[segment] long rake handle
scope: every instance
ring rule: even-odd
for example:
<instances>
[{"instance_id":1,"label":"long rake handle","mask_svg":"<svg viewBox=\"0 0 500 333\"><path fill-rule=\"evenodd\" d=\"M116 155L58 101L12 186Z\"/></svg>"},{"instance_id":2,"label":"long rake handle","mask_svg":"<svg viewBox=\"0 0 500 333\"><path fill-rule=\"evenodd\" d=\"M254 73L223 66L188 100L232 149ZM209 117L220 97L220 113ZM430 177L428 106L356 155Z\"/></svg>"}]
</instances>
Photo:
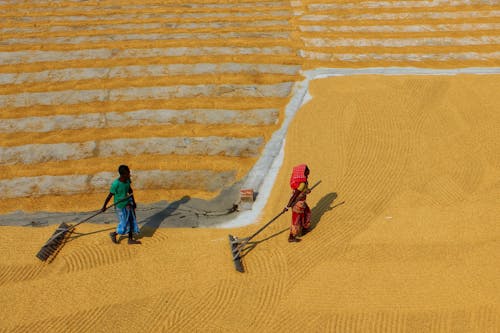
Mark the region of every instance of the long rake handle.
<instances>
[{"instance_id":1,"label":"long rake handle","mask_svg":"<svg viewBox=\"0 0 500 333\"><path fill-rule=\"evenodd\" d=\"M91 216L75 224L69 228L68 229L68 230L72 230L73 229L77 226L87 221L104 212L103 210L100 210ZM131 193L130 195L128 195L124 198L114 203L106 208L106 210L115 206L120 203L129 199L132 195Z\"/></svg>"},{"instance_id":2,"label":"long rake handle","mask_svg":"<svg viewBox=\"0 0 500 333\"><path fill-rule=\"evenodd\" d=\"M73 225L66 229L56 229L56 231L52 236L46 243L47 244L51 242L51 241L55 239L62 234L72 230L79 225L104 212L101 210L89 217ZM106 208L107 209L111 208L115 206L119 203L124 201L130 198L133 195L128 195L128 196L114 203ZM61 230L58 233L57 230Z\"/></svg>"},{"instance_id":3,"label":"long rake handle","mask_svg":"<svg viewBox=\"0 0 500 333\"><path fill-rule=\"evenodd\" d=\"M240 248L244 247L247 243L261 232L277 219L283 214L287 211L285 210L282 211L272 219L259 229L252 235L244 240L240 245ZM312 191L312 190L321 183L321 180L320 180L312 186L312 187L308 189Z\"/></svg>"}]
</instances>

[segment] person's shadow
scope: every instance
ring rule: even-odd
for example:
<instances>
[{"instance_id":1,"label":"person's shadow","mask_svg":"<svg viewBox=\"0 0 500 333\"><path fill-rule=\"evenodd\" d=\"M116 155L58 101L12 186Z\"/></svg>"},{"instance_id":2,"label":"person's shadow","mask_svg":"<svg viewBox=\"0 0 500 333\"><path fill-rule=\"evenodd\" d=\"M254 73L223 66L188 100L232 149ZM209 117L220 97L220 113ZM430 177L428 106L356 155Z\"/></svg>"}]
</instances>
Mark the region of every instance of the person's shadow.
<instances>
[{"instance_id":1,"label":"person's shadow","mask_svg":"<svg viewBox=\"0 0 500 333\"><path fill-rule=\"evenodd\" d=\"M322 217L326 212L331 210L336 207L345 203L344 201L333 206L331 206L334 201L338 196L336 192L331 192L333 193L329 193L319 200L315 207L311 211L311 220L310 231L312 231L319 223Z\"/></svg>"},{"instance_id":2,"label":"person's shadow","mask_svg":"<svg viewBox=\"0 0 500 333\"><path fill-rule=\"evenodd\" d=\"M140 230L139 238L148 237L152 237L156 231L167 217L174 215L173 213L178 209L181 204L185 204L187 202L191 199L189 196L183 196L180 200L170 203L166 208L159 212L149 217L143 221Z\"/></svg>"}]
</instances>

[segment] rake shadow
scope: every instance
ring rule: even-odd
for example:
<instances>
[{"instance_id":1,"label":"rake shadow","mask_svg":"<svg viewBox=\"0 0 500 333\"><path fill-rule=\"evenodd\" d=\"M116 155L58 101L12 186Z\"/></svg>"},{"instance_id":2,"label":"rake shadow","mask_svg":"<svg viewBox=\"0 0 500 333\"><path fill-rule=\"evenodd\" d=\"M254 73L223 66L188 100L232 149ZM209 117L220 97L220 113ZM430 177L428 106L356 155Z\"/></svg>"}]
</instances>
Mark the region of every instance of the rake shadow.
<instances>
[{"instance_id":1,"label":"rake shadow","mask_svg":"<svg viewBox=\"0 0 500 333\"><path fill-rule=\"evenodd\" d=\"M66 242L69 242L81 237L95 234L110 231L115 230L115 227L110 227L112 228L108 228L95 231L86 233L82 233L73 231L71 236L70 236Z\"/></svg>"},{"instance_id":2,"label":"rake shadow","mask_svg":"<svg viewBox=\"0 0 500 333\"><path fill-rule=\"evenodd\" d=\"M248 242L248 247L245 248L240 251L240 258L242 258L245 256L259 244L275 237L289 230L289 228L286 228L282 230L277 232L276 233L265 238L257 241L252 241Z\"/></svg>"}]
</instances>

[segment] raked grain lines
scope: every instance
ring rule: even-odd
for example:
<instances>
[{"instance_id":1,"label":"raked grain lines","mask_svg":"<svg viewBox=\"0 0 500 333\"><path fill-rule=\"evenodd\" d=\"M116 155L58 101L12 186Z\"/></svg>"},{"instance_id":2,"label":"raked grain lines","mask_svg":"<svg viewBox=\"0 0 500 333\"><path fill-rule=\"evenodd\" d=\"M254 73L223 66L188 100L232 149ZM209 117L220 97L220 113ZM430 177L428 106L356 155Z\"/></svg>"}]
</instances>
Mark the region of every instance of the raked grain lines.
<instances>
[{"instance_id":1,"label":"raked grain lines","mask_svg":"<svg viewBox=\"0 0 500 333\"><path fill-rule=\"evenodd\" d=\"M435 66L456 67L473 66L481 63L491 65L500 63L499 35L500 3L496 1L384 1L377 2L369 1L330 3L324 1L306 0L294 2L296 12L301 13L295 17L295 23L298 27L303 45L300 53L305 59L308 67L319 66L330 67L382 65L387 66L398 66L411 64L413 66Z\"/></svg>"},{"instance_id":2,"label":"raked grain lines","mask_svg":"<svg viewBox=\"0 0 500 333\"><path fill-rule=\"evenodd\" d=\"M57 151L79 132L72 144L102 143L94 152L115 143L95 129L128 132L127 137L140 127L150 126L151 132L182 133L174 140L192 142L192 137L208 138L218 125L220 134L229 129L228 138L252 132L265 139L257 144L252 140L243 144L254 150L251 155L256 158L281 119L280 113L290 98L293 84L300 80L299 69L317 66L369 66L378 65L449 66L495 65L500 61L500 4L496 1L385 1L381 2L357 1L337 3L308 0L304 1L193 2L183 3L130 2L119 4L114 2L86 3L63 1L56 4L37 2L32 5L7 1L0 3L2 11L0 50L0 103L3 121L1 129L2 155L11 158L35 150L43 151L52 145ZM92 160L110 170L106 160L115 157L158 155L184 155L182 143L172 142L152 150L118 150L131 143L126 141L108 154L54 156L59 162L58 175L64 167L71 176L71 162ZM22 158L7 163L23 164L32 162L34 173L51 176L42 159L30 161ZM141 134L136 144L148 144L159 135ZM241 163L234 159L233 167L241 178ZM217 143L206 141L212 148L227 139L222 133ZM206 156L204 152L190 151L188 156ZM199 124L196 136L188 131ZM15 179L15 172L8 170L9 180ZM32 138L27 146L20 137ZM212 166L199 159L207 170ZM81 172L78 176L93 175Z\"/></svg>"},{"instance_id":3,"label":"raked grain lines","mask_svg":"<svg viewBox=\"0 0 500 333\"><path fill-rule=\"evenodd\" d=\"M61 270L65 273L70 273L92 269L100 266L116 264L132 259L136 251L132 248L128 247L125 250L124 247L111 246L99 247L87 247L77 246L79 247L69 249L69 246L66 247L64 256L60 256L61 266L62 264Z\"/></svg>"},{"instance_id":4,"label":"raked grain lines","mask_svg":"<svg viewBox=\"0 0 500 333\"><path fill-rule=\"evenodd\" d=\"M41 275L44 270L45 266L41 264L28 264L24 265L0 265L0 285L11 283L17 283L35 279Z\"/></svg>"},{"instance_id":5,"label":"raked grain lines","mask_svg":"<svg viewBox=\"0 0 500 333\"><path fill-rule=\"evenodd\" d=\"M184 305L171 321L167 321L167 330L182 331L193 329L193 325L211 322L215 324L220 322L224 322L224 316L229 316L234 315L233 311L239 307L239 301L244 295L244 288L230 280L224 280L212 285L210 288L197 298L188 299L188 304ZM194 329L203 330L203 327L197 327Z\"/></svg>"},{"instance_id":6,"label":"raked grain lines","mask_svg":"<svg viewBox=\"0 0 500 333\"><path fill-rule=\"evenodd\" d=\"M245 319L252 324L250 328L264 331L271 327L276 318L276 314L266 310L267 307L275 308L279 306L280 301L289 290L288 286L285 280L287 276L282 270L281 272L275 275L262 275L261 278L263 280L258 282L263 286L259 288L257 297L250 295L246 297L252 297L253 301L253 308L251 312L252 316L248 315ZM270 263L277 264L275 260Z\"/></svg>"},{"instance_id":7,"label":"raked grain lines","mask_svg":"<svg viewBox=\"0 0 500 333\"><path fill-rule=\"evenodd\" d=\"M465 309L438 309L434 310L392 309L362 312L352 311L334 312L330 314L324 314L320 312L304 309L303 313L308 319L300 327L284 320L285 315L279 316L279 320L271 326L273 331L302 332L306 330L318 330L330 332L361 332L388 333L424 331L433 333L454 331L481 332L496 332L498 317L494 307L485 306Z\"/></svg>"},{"instance_id":8,"label":"raked grain lines","mask_svg":"<svg viewBox=\"0 0 500 333\"><path fill-rule=\"evenodd\" d=\"M150 327L149 332L158 332L175 326L180 321L182 321L182 305L192 299L192 296L189 296L189 292L183 290L177 292L167 293L154 298L154 311L150 313L147 322L150 323Z\"/></svg>"},{"instance_id":9,"label":"raked grain lines","mask_svg":"<svg viewBox=\"0 0 500 333\"><path fill-rule=\"evenodd\" d=\"M93 331L96 332L106 330L114 331L120 321L114 317L116 313L127 313L127 316L138 323L147 323L149 328L157 330L148 330L151 332L157 332L174 312L175 306L183 303L181 300L186 297L186 293L183 291L158 294L153 297L143 298L137 298L133 297L129 300L125 302L95 307L88 309L79 309L77 304L70 314L65 314L35 321L10 328L7 332L14 332L18 333L25 332L42 331L61 332L80 333ZM151 312L141 310L146 308L140 306L146 304L154 306L155 311ZM42 312L40 317L44 317ZM131 312L130 309L136 309Z\"/></svg>"},{"instance_id":10,"label":"raked grain lines","mask_svg":"<svg viewBox=\"0 0 500 333\"><path fill-rule=\"evenodd\" d=\"M330 155L336 151L325 150L325 160L345 159L345 172L337 175L338 183L334 190L341 194L342 198L338 198L338 203L345 201L345 203L331 210L333 194L330 199L325 198L312 208L315 213L325 213L321 217L321 221L309 234L305 236L297 255L288 257L290 266L299 268L289 273L295 278L307 273L311 267L306 255L311 252L319 262L327 261L348 251L347 247L349 243L372 224L375 217L382 213L392 199L394 194L399 192L404 184L407 166L413 148L412 135L407 135L408 126L405 122L405 110L397 104L380 104L373 100L353 100L354 105L349 116L350 121L341 121L344 127L335 129L336 135L345 146L344 156ZM305 135L304 140L321 146L330 144L320 139ZM380 87L380 93L377 97L383 97L383 101L392 101L392 96L385 96L384 91L391 91L398 88L393 86L392 90ZM370 86L369 79L359 77L359 91L363 93L364 85ZM332 112L328 116L334 119L345 120L345 115ZM332 79L331 87L342 86L342 79ZM307 119L298 119L297 121L307 126ZM332 142L340 142L335 137Z\"/></svg>"},{"instance_id":11,"label":"raked grain lines","mask_svg":"<svg viewBox=\"0 0 500 333\"><path fill-rule=\"evenodd\" d=\"M108 314L112 306L102 306L85 310L75 311L71 313L59 316L54 316L44 319L22 324L11 328L5 332L20 333L24 333L38 331L62 332L75 333L81 333L91 331L93 327L95 329L95 323L103 322ZM43 312L43 309L37 309L35 310ZM92 321L86 320L92 317Z\"/></svg>"},{"instance_id":12,"label":"raked grain lines","mask_svg":"<svg viewBox=\"0 0 500 333\"><path fill-rule=\"evenodd\" d=\"M10 192L12 198L27 196L33 187L17 186L19 182L42 182L31 195L46 196L87 192L92 172L74 173L70 166L91 160L108 168L106 160L153 155L189 159L193 156L209 156L234 157L232 164L227 158L225 170L213 169L210 160L200 159L195 168L210 175L194 176L189 168L182 170L177 166L169 170L148 169L139 172L177 180L175 184L161 184L169 188L215 192L243 175L241 157L247 156L255 159L279 121L281 110L287 102L294 82L299 79L300 61L291 41L291 5L287 2L206 3L198 2L180 4L173 2L160 5L153 3L95 4L64 1L55 5L45 2L33 3L28 12L24 3L3 2L0 47L0 103L3 119L0 137L3 169L7 168L8 178L2 179L4 187L21 189L19 193ZM16 177L13 167L20 164L32 164L32 177ZM137 186L145 190L153 190L151 181L140 182L138 178ZM46 168L50 162L59 162L56 175ZM80 178L81 186L70 186ZM215 180L207 185L203 177ZM108 171L112 181L114 168ZM53 186L42 185L53 180ZM99 192L106 192L104 183Z\"/></svg>"}]
</instances>

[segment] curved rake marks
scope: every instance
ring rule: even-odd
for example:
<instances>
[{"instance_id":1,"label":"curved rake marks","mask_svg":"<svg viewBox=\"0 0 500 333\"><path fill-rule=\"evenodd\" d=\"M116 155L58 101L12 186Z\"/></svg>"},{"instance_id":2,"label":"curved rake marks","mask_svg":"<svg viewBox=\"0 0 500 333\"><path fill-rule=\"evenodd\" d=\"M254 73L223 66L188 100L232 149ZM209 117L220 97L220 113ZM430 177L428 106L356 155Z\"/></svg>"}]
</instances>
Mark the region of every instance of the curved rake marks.
<instances>
[{"instance_id":1,"label":"curved rake marks","mask_svg":"<svg viewBox=\"0 0 500 333\"><path fill-rule=\"evenodd\" d=\"M395 327L395 331L399 331L401 329L391 321L384 317L383 313L376 313L365 313L347 314L346 318L342 321L346 324L347 329L354 331L391 332ZM398 315L397 312L395 318L393 321L397 323L398 319L397 320ZM389 323L388 327L385 326Z\"/></svg>"},{"instance_id":2,"label":"curved rake marks","mask_svg":"<svg viewBox=\"0 0 500 333\"><path fill-rule=\"evenodd\" d=\"M413 331L421 331L425 330L431 332L442 332L447 325L447 320L449 316L445 315L444 316L442 312L426 311L424 312L414 312L405 314L405 319L404 326L406 330Z\"/></svg>"},{"instance_id":3,"label":"curved rake marks","mask_svg":"<svg viewBox=\"0 0 500 333\"><path fill-rule=\"evenodd\" d=\"M352 186L348 191L353 194L349 200L351 206L363 206L367 203L377 199L378 195L375 191L380 188L382 180L380 177L383 176L383 170L380 170L380 159L386 157L382 155L385 151L389 156L391 152L386 152L386 132L381 125L376 122L379 115L373 115L370 106L360 101L361 105L355 125L352 132L351 143L347 149L347 158L351 167L348 168L345 178ZM365 192L368 188L371 192ZM392 161L387 162L392 163Z\"/></svg>"},{"instance_id":4,"label":"curved rake marks","mask_svg":"<svg viewBox=\"0 0 500 333\"><path fill-rule=\"evenodd\" d=\"M273 320L267 327L267 331L272 332L293 332L297 329L297 325L296 325L298 318L304 318L301 316L297 317L297 314L301 314L300 312L296 312L292 313L286 309L274 313ZM312 314L307 314L310 315L306 318L313 320L310 316ZM301 322L300 328L304 328L303 327ZM316 330L311 330L312 333ZM303 313L304 315L307 313ZM319 332L318 330L315 331ZM327 331L322 331L325 332Z\"/></svg>"},{"instance_id":5,"label":"curved rake marks","mask_svg":"<svg viewBox=\"0 0 500 333\"><path fill-rule=\"evenodd\" d=\"M57 316L23 325L17 326L8 332L54 332L81 333L93 331L99 331L97 326L99 322L104 321L111 306L105 306L71 313L63 316Z\"/></svg>"},{"instance_id":6,"label":"curved rake marks","mask_svg":"<svg viewBox=\"0 0 500 333\"><path fill-rule=\"evenodd\" d=\"M465 200L465 194L462 188L455 183L455 181L448 176L443 176L435 179L428 183L424 188L424 193L428 195L433 202L437 203L439 207L448 206L461 201Z\"/></svg>"},{"instance_id":7,"label":"curved rake marks","mask_svg":"<svg viewBox=\"0 0 500 333\"><path fill-rule=\"evenodd\" d=\"M285 276L288 272L288 266L286 258L281 249L276 247L272 248L262 249L264 247L257 244L256 248L248 253L243 259L248 267L247 271L253 275L260 276ZM269 241L280 242L286 242L287 234L284 233ZM273 278L277 282L277 281Z\"/></svg>"},{"instance_id":8,"label":"curved rake marks","mask_svg":"<svg viewBox=\"0 0 500 333\"><path fill-rule=\"evenodd\" d=\"M399 181L405 171L405 161L408 155L409 145L403 137L404 124L391 116L381 117L389 121L379 119L381 115L374 113L382 110L372 110L372 107L364 102L359 101L359 110L354 123L354 128L343 130L352 133L346 139L346 158L351 166L344 177L344 181L349 184L348 192L343 193L343 197L349 198L349 205L343 208L341 217L335 220L326 221L324 216L319 227L329 223L335 224L321 232L311 232L299 246L305 247L319 260L326 260L335 252L342 251L343 244L355 236L369 224L373 216L380 213L390 200L393 193L399 185ZM300 261L297 267L309 267L308 260L290 258L294 261ZM298 276L304 272L292 272L292 276ZM312 248L311 242L320 248ZM396 135L396 140L391 136L394 131ZM364 223L354 223L354 221L367 221Z\"/></svg>"},{"instance_id":9,"label":"curved rake marks","mask_svg":"<svg viewBox=\"0 0 500 333\"><path fill-rule=\"evenodd\" d=\"M252 302L254 304L254 311L249 311L253 318L248 318L248 322L252 324L252 328L256 331L264 331L273 324L276 314L272 311L268 310L276 308L278 304L283 298L286 289L285 280L284 282L285 274L278 274L260 283L262 287L256 297L257 299Z\"/></svg>"},{"instance_id":10,"label":"curved rake marks","mask_svg":"<svg viewBox=\"0 0 500 333\"><path fill-rule=\"evenodd\" d=\"M169 234L168 228L164 229L165 228L148 227L147 225L144 229L144 225L140 225L141 231L141 240L147 241L148 246L149 245L156 245L159 243L164 243L168 240Z\"/></svg>"},{"instance_id":11,"label":"curved rake marks","mask_svg":"<svg viewBox=\"0 0 500 333\"><path fill-rule=\"evenodd\" d=\"M478 159L481 157L473 157L467 159L461 160L457 165L457 169L452 172L452 178L461 189L466 193L473 193L477 190L480 185L481 181L483 177L484 169L483 165Z\"/></svg>"},{"instance_id":12,"label":"curved rake marks","mask_svg":"<svg viewBox=\"0 0 500 333\"><path fill-rule=\"evenodd\" d=\"M344 208L343 220L359 219L360 215L377 215L381 213L397 188L403 185L402 180L406 172L406 167L411 148L407 132L408 125L398 113L406 112L397 110L386 110L379 102L361 101L355 101L358 109L353 128L344 128L344 132L353 133L346 138L346 149L347 171L342 182L349 185L343 197L349 198L349 205ZM397 108L398 104L392 107Z\"/></svg>"},{"instance_id":13,"label":"curved rake marks","mask_svg":"<svg viewBox=\"0 0 500 333\"><path fill-rule=\"evenodd\" d=\"M203 299L199 304L201 312L196 316L197 321L201 323L213 321L215 319L222 320L222 317L226 315L231 315L233 309L237 309L239 301L243 296L243 291L241 287L234 284L234 281L226 280L219 283L213 288L208 292L209 293L201 298Z\"/></svg>"},{"instance_id":14,"label":"curved rake marks","mask_svg":"<svg viewBox=\"0 0 500 333\"><path fill-rule=\"evenodd\" d=\"M162 328L164 329L166 325L165 320L169 317L170 313L168 312L169 304L167 296L162 296L154 307L155 311L152 315L149 321L148 321L151 325L149 332L159 332ZM174 315L177 312L173 311Z\"/></svg>"},{"instance_id":15,"label":"curved rake marks","mask_svg":"<svg viewBox=\"0 0 500 333\"><path fill-rule=\"evenodd\" d=\"M471 331L486 332L492 332L500 326L500 316L498 311L493 307L485 306L474 312L471 312Z\"/></svg>"},{"instance_id":16,"label":"curved rake marks","mask_svg":"<svg viewBox=\"0 0 500 333\"><path fill-rule=\"evenodd\" d=\"M169 325L169 321L173 324L180 321L179 313L182 314L178 307L186 296L185 290L180 292L168 293L162 294L158 296L139 299L133 299L125 303L118 303L70 313L65 315L52 317L11 328L8 332L63 332L74 333L114 331L112 326L123 312L124 308L137 308L137 310L131 318L123 318L123 320L140 320L143 324L141 328L147 332L159 332L175 325ZM186 320L186 327L191 324ZM145 312L141 312L140 308L145 309ZM153 309L154 311L147 311L147 309ZM196 300L192 300L194 305Z\"/></svg>"},{"instance_id":17,"label":"curved rake marks","mask_svg":"<svg viewBox=\"0 0 500 333\"><path fill-rule=\"evenodd\" d=\"M260 330L264 331L272 327L276 317L276 313L267 309L276 308L278 304L283 298L286 288L285 280L289 279L289 268L290 264L281 247L275 247L262 251L258 251L258 245L256 251L251 251L246 262L248 273L257 277L264 277L264 281L259 281L259 287L256 295L247 295L253 299L250 303L253 307L247 312L252 315L244 318L247 322L252 323L252 330ZM281 241L286 242L286 234L282 234L280 239L273 239L277 242Z\"/></svg>"},{"instance_id":18,"label":"curved rake marks","mask_svg":"<svg viewBox=\"0 0 500 333\"><path fill-rule=\"evenodd\" d=\"M240 301L243 297L244 287L235 285L234 281L225 280L219 282L208 289L208 292L191 299L181 307L176 308L174 312L168 317L164 330L167 329L171 331L194 331L198 330L203 331L205 326L198 327L194 326L198 323L203 326L206 323L212 323L214 328L218 325L222 327L225 319L233 319L240 306Z\"/></svg>"},{"instance_id":19,"label":"curved rake marks","mask_svg":"<svg viewBox=\"0 0 500 333\"><path fill-rule=\"evenodd\" d=\"M133 256L134 250L128 248L124 248L120 246L115 246L115 248L105 247L86 247L77 249L69 255L64 257L65 264L64 269L65 273L75 272L92 269L99 266L110 265L131 259Z\"/></svg>"},{"instance_id":20,"label":"curved rake marks","mask_svg":"<svg viewBox=\"0 0 500 333\"><path fill-rule=\"evenodd\" d=\"M403 312L399 311L387 311L374 313L360 314L365 318L362 320L358 320L355 329L367 329L373 332L395 332L408 331L445 332L449 331L492 332L497 328L498 318L495 321L495 313L491 307L486 306L478 308L453 310L425 310L407 311Z\"/></svg>"},{"instance_id":21,"label":"curved rake marks","mask_svg":"<svg viewBox=\"0 0 500 333\"><path fill-rule=\"evenodd\" d=\"M178 304L181 304L181 300L186 297L186 292L182 290L178 292L163 294L155 298L154 303L148 306L155 310L149 313L149 317L146 321L150 326L145 330L148 332L158 332L167 330L171 327L175 326L175 323L179 321L182 312Z\"/></svg>"},{"instance_id":22,"label":"curved rake marks","mask_svg":"<svg viewBox=\"0 0 500 333\"><path fill-rule=\"evenodd\" d=\"M381 310L370 312L333 312L328 314L304 313L308 320L302 324L300 330L296 327L295 322L288 313L278 316L276 322L271 326L274 331L302 332L306 331L337 332L372 332L376 333L419 332L427 332L434 333L454 331L481 332L497 332L498 316L492 307L452 310L410 310L402 311L398 309Z\"/></svg>"},{"instance_id":23,"label":"curved rake marks","mask_svg":"<svg viewBox=\"0 0 500 333\"><path fill-rule=\"evenodd\" d=\"M0 286L7 283L19 282L31 280L35 279L41 274L45 267L45 265L41 264L35 265L29 264L21 266L8 265L4 265L0 266Z\"/></svg>"},{"instance_id":24,"label":"curved rake marks","mask_svg":"<svg viewBox=\"0 0 500 333\"><path fill-rule=\"evenodd\" d=\"M288 279L291 281L300 281L306 277L311 270L320 262L326 261L332 256L331 252L335 245L332 240L328 241L326 236L322 238L326 240L325 242L316 239L309 241L304 239L299 245L300 249L292 252L290 257L288 257L287 263L289 267L294 267L294 269L290 270ZM314 260L310 260L310 256L314 258Z\"/></svg>"},{"instance_id":25,"label":"curved rake marks","mask_svg":"<svg viewBox=\"0 0 500 333\"><path fill-rule=\"evenodd\" d=\"M172 332L187 331L189 326L190 318L192 318L191 312L184 307L183 307L169 313L167 317L162 326L162 332ZM156 332L158 331L152 330L150 332Z\"/></svg>"}]
</instances>

